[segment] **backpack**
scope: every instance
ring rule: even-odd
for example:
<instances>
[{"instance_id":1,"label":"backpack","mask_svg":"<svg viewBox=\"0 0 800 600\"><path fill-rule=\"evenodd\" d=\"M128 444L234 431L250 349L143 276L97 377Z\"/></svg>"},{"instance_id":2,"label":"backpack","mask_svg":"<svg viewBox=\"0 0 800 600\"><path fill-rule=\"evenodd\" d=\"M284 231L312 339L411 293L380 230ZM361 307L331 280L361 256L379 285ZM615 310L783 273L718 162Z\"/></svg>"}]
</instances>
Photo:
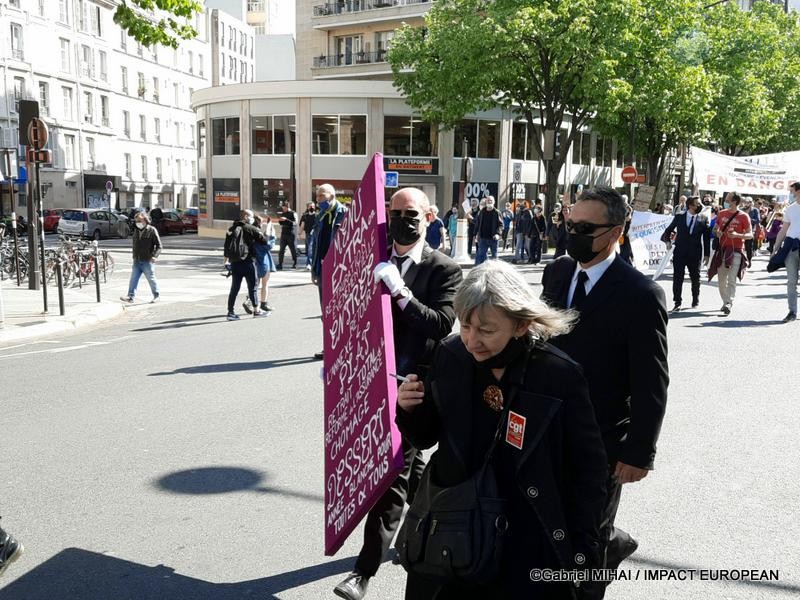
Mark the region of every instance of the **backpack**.
<instances>
[{"instance_id":1,"label":"backpack","mask_svg":"<svg viewBox=\"0 0 800 600\"><path fill-rule=\"evenodd\" d=\"M246 259L249 254L249 249L244 239L242 226L233 226L226 234L224 245L224 256L232 262L238 262Z\"/></svg>"}]
</instances>

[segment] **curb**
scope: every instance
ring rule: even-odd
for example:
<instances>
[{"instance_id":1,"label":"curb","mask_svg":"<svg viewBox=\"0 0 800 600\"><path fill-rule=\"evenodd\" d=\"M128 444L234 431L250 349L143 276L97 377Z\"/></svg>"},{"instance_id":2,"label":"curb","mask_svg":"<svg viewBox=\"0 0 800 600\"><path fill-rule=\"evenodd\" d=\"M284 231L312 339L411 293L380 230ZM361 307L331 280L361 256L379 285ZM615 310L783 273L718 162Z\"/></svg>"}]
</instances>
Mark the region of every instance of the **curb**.
<instances>
[{"instance_id":1,"label":"curb","mask_svg":"<svg viewBox=\"0 0 800 600\"><path fill-rule=\"evenodd\" d=\"M0 344L56 334L75 330L117 317L124 312L124 306L111 303L104 303L95 309L79 314L74 317L56 317L55 319L34 325L22 327L16 326L9 329L0 329Z\"/></svg>"}]
</instances>

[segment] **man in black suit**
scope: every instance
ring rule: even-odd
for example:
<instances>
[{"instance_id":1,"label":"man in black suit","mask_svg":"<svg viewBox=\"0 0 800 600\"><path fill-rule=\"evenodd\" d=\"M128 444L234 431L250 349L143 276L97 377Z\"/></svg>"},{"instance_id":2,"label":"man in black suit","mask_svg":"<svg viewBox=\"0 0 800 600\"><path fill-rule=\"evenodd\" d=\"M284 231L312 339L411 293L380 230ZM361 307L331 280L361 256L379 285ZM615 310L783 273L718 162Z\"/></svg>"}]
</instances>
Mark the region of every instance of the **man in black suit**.
<instances>
[{"instance_id":1,"label":"man in black suit","mask_svg":"<svg viewBox=\"0 0 800 600\"><path fill-rule=\"evenodd\" d=\"M692 297L692 308L696 308L699 304L700 284L700 265L705 255L705 264L708 265L710 254L710 235L711 231L707 217L700 213L703 207L698 196L692 196L686 203L686 212L677 214L662 236L661 240L668 244L674 243L675 247L673 254L673 296L674 306L671 312L676 312L680 310L682 302L682 288L687 267L691 281ZM675 235L673 241L673 231Z\"/></svg>"},{"instance_id":2,"label":"man in black suit","mask_svg":"<svg viewBox=\"0 0 800 600\"><path fill-rule=\"evenodd\" d=\"M404 188L391 196L389 232L393 241L390 262L379 263L374 270L375 278L384 282L392 297L393 326L397 373L403 375L411 373L425 374L437 343L451 333L455 318L453 299L462 279L460 267L449 257L432 249L425 241L425 230L433 218L428 198L420 189ZM364 530L364 542L353 572L334 589L335 594L348 600L359 600L366 595L368 579L375 575L390 546L399 524L405 502L412 498L424 466L420 453L404 440L403 444L405 463L404 469L389 489L376 503L367 515Z\"/></svg>"},{"instance_id":3,"label":"man in black suit","mask_svg":"<svg viewBox=\"0 0 800 600\"><path fill-rule=\"evenodd\" d=\"M626 203L616 191L607 188L586 191L573 207L566 223L568 256L563 256L547 266L544 272L542 298L552 306L577 310L581 317L572 332L551 341L582 365L609 461L608 498L601 531L607 543L606 567L614 569L637 548L638 544L631 536L614 526L622 485L642 480L653 467L657 441L666 407L668 380L667 345L667 315L664 292L657 284L634 269L616 254L617 241L623 230L626 214ZM590 585L591 597L602 598L604 585Z\"/></svg>"}]
</instances>

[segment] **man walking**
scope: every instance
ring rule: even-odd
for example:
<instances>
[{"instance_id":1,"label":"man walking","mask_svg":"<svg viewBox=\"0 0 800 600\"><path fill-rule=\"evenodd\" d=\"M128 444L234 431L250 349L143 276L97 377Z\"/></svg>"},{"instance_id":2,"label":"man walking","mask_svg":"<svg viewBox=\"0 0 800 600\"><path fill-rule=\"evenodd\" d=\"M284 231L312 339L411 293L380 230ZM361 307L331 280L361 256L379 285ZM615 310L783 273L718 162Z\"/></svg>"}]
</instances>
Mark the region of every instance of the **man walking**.
<instances>
[{"instance_id":1,"label":"man walking","mask_svg":"<svg viewBox=\"0 0 800 600\"><path fill-rule=\"evenodd\" d=\"M282 271L284 257L286 248L288 245L293 261L293 268L297 267L295 228L298 219L296 213L290 209L288 201L282 201L280 205L281 211L277 217L281 227L281 231L279 243L279 251L277 269Z\"/></svg>"},{"instance_id":2,"label":"man walking","mask_svg":"<svg viewBox=\"0 0 800 600\"><path fill-rule=\"evenodd\" d=\"M711 230L706 216L701 213L702 205L698 196L693 196L686 201L686 213L677 213L662 236L662 241L666 242L668 246L673 243L673 232L675 248L673 254L673 298L674 304L672 312L676 312L681 309L682 301L682 288L687 267L691 282L692 300L692 308L696 308L699 304L700 284L700 265L704 255L707 266L710 256L710 236Z\"/></svg>"},{"instance_id":3,"label":"man walking","mask_svg":"<svg viewBox=\"0 0 800 600\"><path fill-rule=\"evenodd\" d=\"M708 274L710 280L716 273L718 277L719 292L723 302L721 310L725 317L730 314L736 291L737 280L742 278L747 265L747 261L744 255L744 241L753 237L750 219L746 213L739 211L741 197L736 192L728 192L725 201L725 209L719 212L716 221L714 232L719 241L720 262L716 271L712 266Z\"/></svg>"},{"instance_id":4,"label":"man walking","mask_svg":"<svg viewBox=\"0 0 800 600\"><path fill-rule=\"evenodd\" d=\"M256 291L257 271L255 262L256 254L255 243L267 244L267 240L259 228L254 226L255 218L252 210L247 209L240 212L240 219L235 221L226 235L224 251L226 260L230 263L232 279L227 306L227 321L236 321L241 318L235 313L235 304L243 279L246 281L250 303L254 317L266 316L267 312L260 309Z\"/></svg>"},{"instance_id":5,"label":"man walking","mask_svg":"<svg viewBox=\"0 0 800 600\"><path fill-rule=\"evenodd\" d=\"M577 310L581 317L572 332L551 341L582 365L609 461L608 497L600 531L606 543L606 568L614 569L639 546L629 534L614 526L622 485L641 481L653 468L657 441L666 407L668 382L667 341L667 315L664 293L660 286L630 266L616 254L616 246L625 222L627 206L621 195L612 189L602 187L584 192L565 220L568 256L559 257L544 269L542 299L552 306ZM586 588L594 598L603 598L604 585L587 583Z\"/></svg>"},{"instance_id":6,"label":"man walking","mask_svg":"<svg viewBox=\"0 0 800 600\"><path fill-rule=\"evenodd\" d=\"M502 222L502 231L503 251L507 250L509 232L510 232L512 223L514 219L514 214L512 211L512 206L510 202L505 202L505 209L501 212ZM513 243L513 236L512 241Z\"/></svg>"},{"instance_id":7,"label":"man walking","mask_svg":"<svg viewBox=\"0 0 800 600\"><path fill-rule=\"evenodd\" d=\"M489 195L486 199L486 205L479 213L476 219L476 225L475 229L478 240L478 247L475 262L476 266L487 260L490 248L493 260L497 258L497 249L502 227L502 220L499 211L495 210L495 198Z\"/></svg>"},{"instance_id":8,"label":"man walking","mask_svg":"<svg viewBox=\"0 0 800 600\"><path fill-rule=\"evenodd\" d=\"M530 255L527 237L532 226L533 215L522 201L518 204L514 222L515 244L515 253L511 264L515 264L525 259L525 254L530 260Z\"/></svg>"},{"instance_id":9,"label":"man walking","mask_svg":"<svg viewBox=\"0 0 800 600\"><path fill-rule=\"evenodd\" d=\"M401 374L420 373L423 378L437 343L451 332L455 317L453 302L456 290L462 279L461 270L454 261L441 252L434 252L425 242L425 229L430 221L430 204L426 195L417 188L405 188L392 195L389 226L393 241L390 262L376 264L375 277L382 280L391 294L396 363L396 373ZM405 502L410 502L424 467L420 452L403 441L405 464L403 471L387 492L381 497L369 512L364 525L364 542L354 569L334 590L335 594L347 600L360 600L365 596L369 579L375 575L390 546L399 524Z\"/></svg>"},{"instance_id":10,"label":"man walking","mask_svg":"<svg viewBox=\"0 0 800 600\"><path fill-rule=\"evenodd\" d=\"M314 202L308 202L306 210L300 218L300 231L305 241L305 252L308 264L308 258L311 254L309 249L311 233L313 229L316 218L316 208Z\"/></svg>"},{"instance_id":11,"label":"man walking","mask_svg":"<svg viewBox=\"0 0 800 600\"><path fill-rule=\"evenodd\" d=\"M790 244L785 260L785 265L787 272L787 296L789 311L783 321L788 322L795 321L797 317L797 296L798 274L800 267L800 182L794 182L790 187L790 191L795 201L784 210L782 226L775 241L773 253L780 251L782 244Z\"/></svg>"},{"instance_id":12,"label":"man walking","mask_svg":"<svg viewBox=\"0 0 800 600\"><path fill-rule=\"evenodd\" d=\"M150 287L152 295L151 303L156 302L160 297L158 284L155 273L155 267L154 263L160 254L162 247L159 234L154 226L150 225L150 218L145 212L138 212L135 218L135 229L132 236L132 248L133 260L131 276L127 295L120 298L125 303L133 303L141 274L145 275Z\"/></svg>"}]
</instances>

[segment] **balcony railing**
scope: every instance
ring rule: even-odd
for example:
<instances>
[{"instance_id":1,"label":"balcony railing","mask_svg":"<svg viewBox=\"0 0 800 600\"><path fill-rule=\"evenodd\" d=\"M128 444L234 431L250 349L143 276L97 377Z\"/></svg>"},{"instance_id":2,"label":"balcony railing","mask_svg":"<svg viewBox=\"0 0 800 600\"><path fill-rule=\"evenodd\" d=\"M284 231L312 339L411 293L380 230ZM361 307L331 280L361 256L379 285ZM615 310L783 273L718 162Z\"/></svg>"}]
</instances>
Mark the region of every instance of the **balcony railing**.
<instances>
[{"instance_id":1,"label":"balcony railing","mask_svg":"<svg viewBox=\"0 0 800 600\"><path fill-rule=\"evenodd\" d=\"M331 68L350 65L355 65L377 63L382 63L386 62L387 50L380 50L372 52L359 52L313 57L313 68Z\"/></svg>"},{"instance_id":2,"label":"balcony railing","mask_svg":"<svg viewBox=\"0 0 800 600\"><path fill-rule=\"evenodd\" d=\"M24 53L23 49L19 48L13 48L12 51L12 57L17 60L23 61L24 59Z\"/></svg>"},{"instance_id":3,"label":"balcony railing","mask_svg":"<svg viewBox=\"0 0 800 600\"><path fill-rule=\"evenodd\" d=\"M430 3L432 0L339 0L315 6L313 10L313 16L317 17L366 11L383 8Z\"/></svg>"}]
</instances>

